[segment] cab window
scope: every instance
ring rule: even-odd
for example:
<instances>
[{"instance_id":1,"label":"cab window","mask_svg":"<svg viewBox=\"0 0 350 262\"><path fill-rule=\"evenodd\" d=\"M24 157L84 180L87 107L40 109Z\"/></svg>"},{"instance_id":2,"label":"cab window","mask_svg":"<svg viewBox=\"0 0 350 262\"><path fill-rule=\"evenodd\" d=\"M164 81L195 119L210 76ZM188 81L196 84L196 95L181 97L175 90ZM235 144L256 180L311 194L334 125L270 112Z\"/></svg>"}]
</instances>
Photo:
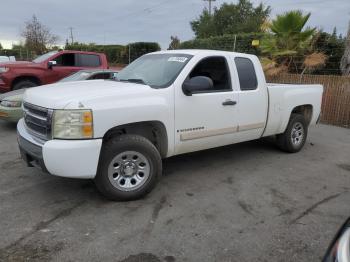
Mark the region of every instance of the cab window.
<instances>
[{"instance_id":1,"label":"cab window","mask_svg":"<svg viewBox=\"0 0 350 262\"><path fill-rule=\"evenodd\" d=\"M112 77L112 73L108 72L104 72L102 73L98 73L89 78L90 80L103 79L111 79Z\"/></svg>"},{"instance_id":2,"label":"cab window","mask_svg":"<svg viewBox=\"0 0 350 262\"><path fill-rule=\"evenodd\" d=\"M65 53L67 54L63 54L55 58L54 61L56 61L57 65L55 66L76 66L76 63L75 54L71 53Z\"/></svg>"},{"instance_id":3,"label":"cab window","mask_svg":"<svg viewBox=\"0 0 350 262\"><path fill-rule=\"evenodd\" d=\"M98 55L88 54L77 54L78 59L77 60L77 66L84 67L98 67L101 65L100 58Z\"/></svg>"},{"instance_id":4,"label":"cab window","mask_svg":"<svg viewBox=\"0 0 350 262\"><path fill-rule=\"evenodd\" d=\"M250 59L241 57L235 57L235 62L238 74L240 84L240 88L242 91L246 91L253 90L257 89L258 83L254 66L253 62Z\"/></svg>"}]
</instances>

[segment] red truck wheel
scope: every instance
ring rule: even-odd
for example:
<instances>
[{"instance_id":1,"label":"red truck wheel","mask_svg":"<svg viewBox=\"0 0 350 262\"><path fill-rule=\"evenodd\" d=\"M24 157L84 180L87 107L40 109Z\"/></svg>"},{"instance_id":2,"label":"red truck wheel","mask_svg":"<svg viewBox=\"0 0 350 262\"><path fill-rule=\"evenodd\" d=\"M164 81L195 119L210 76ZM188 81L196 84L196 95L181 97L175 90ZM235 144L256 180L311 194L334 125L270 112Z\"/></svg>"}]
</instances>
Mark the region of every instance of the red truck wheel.
<instances>
[{"instance_id":1,"label":"red truck wheel","mask_svg":"<svg viewBox=\"0 0 350 262\"><path fill-rule=\"evenodd\" d=\"M14 85L13 90L17 90L27 88L38 86L38 84L30 80L23 80L21 81L20 81Z\"/></svg>"}]
</instances>

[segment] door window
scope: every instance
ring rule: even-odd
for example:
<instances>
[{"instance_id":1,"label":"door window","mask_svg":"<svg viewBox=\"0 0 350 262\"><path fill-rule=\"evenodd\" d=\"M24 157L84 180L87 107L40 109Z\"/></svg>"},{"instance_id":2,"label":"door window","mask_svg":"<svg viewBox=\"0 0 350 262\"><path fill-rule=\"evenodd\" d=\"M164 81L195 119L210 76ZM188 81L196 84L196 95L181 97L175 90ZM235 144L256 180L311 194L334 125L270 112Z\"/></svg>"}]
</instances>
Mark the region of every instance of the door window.
<instances>
[{"instance_id":1,"label":"door window","mask_svg":"<svg viewBox=\"0 0 350 262\"><path fill-rule=\"evenodd\" d=\"M84 67L98 67L101 65L100 58L98 55L86 54L79 54L77 55L78 57L77 66Z\"/></svg>"},{"instance_id":2,"label":"door window","mask_svg":"<svg viewBox=\"0 0 350 262\"><path fill-rule=\"evenodd\" d=\"M109 72L104 72L102 73L98 73L89 78L89 80L104 79L111 79L112 77L111 73Z\"/></svg>"},{"instance_id":3,"label":"door window","mask_svg":"<svg viewBox=\"0 0 350 262\"><path fill-rule=\"evenodd\" d=\"M200 61L195 67L190 74L188 78L192 78L198 76L205 76L209 78L213 81L213 89L207 91L209 92L228 91L232 90L229 71L227 63L225 57L209 57Z\"/></svg>"},{"instance_id":4,"label":"door window","mask_svg":"<svg viewBox=\"0 0 350 262\"><path fill-rule=\"evenodd\" d=\"M76 66L75 55L76 54L70 53L66 53L68 54L63 54L55 58L54 61L56 61L57 65L55 66Z\"/></svg>"},{"instance_id":5,"label":"door window","mask_svg":"<svg viewBox=\"0 0 350 262\"><path fill-rule=\"evenodd\" d=\"M250 59L241 57L235 57L235 62L239 78L240 86L241 91L253 90L257 89L258 83L255 70L254 65Z\"/></svg>"}]
</instances>

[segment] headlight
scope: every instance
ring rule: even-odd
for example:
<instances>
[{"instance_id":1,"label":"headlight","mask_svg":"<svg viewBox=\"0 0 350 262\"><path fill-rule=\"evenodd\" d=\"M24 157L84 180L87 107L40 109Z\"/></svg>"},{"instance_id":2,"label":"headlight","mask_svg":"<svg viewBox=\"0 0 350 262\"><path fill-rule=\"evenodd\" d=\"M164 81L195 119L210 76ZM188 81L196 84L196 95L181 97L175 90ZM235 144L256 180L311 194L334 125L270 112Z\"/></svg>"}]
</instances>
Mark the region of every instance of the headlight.
<instances>
[{"instance_id":1,"label":"headlight","mask_svg":"<svg viewBox=\"0 0 350 262\"><path fill-rule=\"evenodd\" d=\"M93 138L93 118L91 110L55 110L53 117L53 138L62 139L86 139Z\"/></svg>"},{"instance_id":2,"label":"headlight","mask_svg":"<svg viewBox=\"0 0 350 262\"><path fill-rule=\"evenodd\" d=\"M4 100L0 102L1 106L5 107L9 107L13 108L17 107L21 107L22 103L21 101L8 101Z\"/></svg>"},{"instance_id":3,"label":"headlight","mask_svg":"<svg viewBox=\"0 0 350 262\"><path fill-rule=\"evenodd\" d=\"M4 73L8 71L10 69L6 67L0 67L0 73Z\"/></svg>"}]
</instances>

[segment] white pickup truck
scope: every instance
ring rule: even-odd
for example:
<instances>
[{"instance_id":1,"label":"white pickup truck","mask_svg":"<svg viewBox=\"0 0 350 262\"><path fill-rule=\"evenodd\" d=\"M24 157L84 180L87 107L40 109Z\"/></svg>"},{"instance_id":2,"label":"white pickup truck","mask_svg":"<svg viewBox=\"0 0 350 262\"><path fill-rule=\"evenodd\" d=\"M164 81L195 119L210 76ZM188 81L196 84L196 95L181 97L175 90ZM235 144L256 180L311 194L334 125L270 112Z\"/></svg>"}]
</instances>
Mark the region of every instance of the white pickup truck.
<instances>
[{"instance_id":1,"label":"white pickup truck","mask_svg":"<svg viewBox=\"0 0 350 262\"><path fill-rule=\"evenodd\" d=\"M18 124L18 142L22 156L29 166L38 166L51 174L64 177L94 179L99 190L107 197L114 200L130 200L140 198L153 189L162 173L162 159L180 154L227 145L274 135L280 148L288 152L297 152L304 146L309 126L316 124L319 119L323 89L322 85L285 85L267 84L259 61L256 56L230 52L202 50L174 50L147 54L136 60L120 72L117 81L101 80L63 83L29 89L25 94L23 107L25 114Z\"/></svg>"}]
</instances>

